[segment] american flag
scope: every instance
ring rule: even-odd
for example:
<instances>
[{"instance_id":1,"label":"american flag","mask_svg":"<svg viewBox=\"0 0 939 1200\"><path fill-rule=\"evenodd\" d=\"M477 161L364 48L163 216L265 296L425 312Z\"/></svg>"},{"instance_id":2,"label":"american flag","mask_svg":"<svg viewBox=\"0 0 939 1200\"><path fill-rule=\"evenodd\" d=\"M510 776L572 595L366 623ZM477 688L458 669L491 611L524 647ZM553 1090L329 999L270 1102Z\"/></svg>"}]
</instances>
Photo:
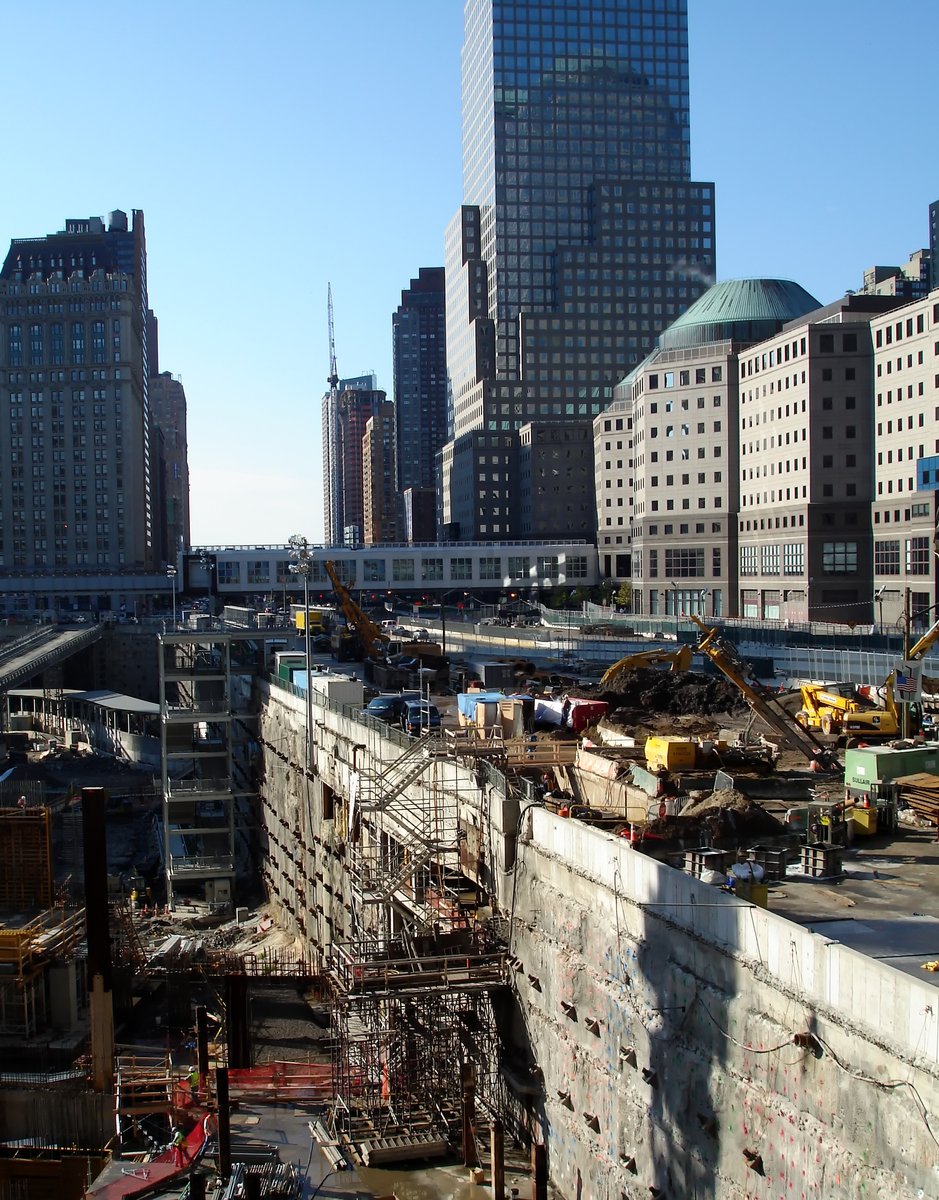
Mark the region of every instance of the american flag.
<instances>
[{"instance_id":1,"label":"american flag","mask_svg":"<svg viewBox=\"0 0 939 1200\"><path fill-rule=\"evenodd\" d=\"M898 700L908 703L915 702L920 698L921 680L921 664L914 662L902 661L897 663L895 675L895 695Z\"/></svg>"}]
</instances>

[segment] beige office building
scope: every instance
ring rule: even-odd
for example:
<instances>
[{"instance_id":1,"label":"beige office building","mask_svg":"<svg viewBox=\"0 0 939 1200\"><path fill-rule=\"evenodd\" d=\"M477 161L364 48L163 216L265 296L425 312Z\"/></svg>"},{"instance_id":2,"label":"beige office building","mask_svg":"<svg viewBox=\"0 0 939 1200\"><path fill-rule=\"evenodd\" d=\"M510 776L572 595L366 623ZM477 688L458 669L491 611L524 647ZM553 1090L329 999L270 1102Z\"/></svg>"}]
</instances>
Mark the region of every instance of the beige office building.
<instances>
[{"instance_id":1,"label":"beige office building","mask_svg":"<svg viewBox=\"0 0 939 1200\"><path fill-rule=\"evenodd\" d=\"M937 588L937 532L939 484L939 289L926 297L871 320L874 374L873 442L875 489L872 503L874 619L892 629L904 621L907 589L910 596L910 614L914 628L933 623L939 592Z\"/></svg>"},{"instance_id":2,"label":"beige office building","mask_svg":"<svg viewBox=\"0 0 939 1200\"><path fill-rule=\"evenodd\" d=\"M633 611L652 616L691 612L713 615L736 615L738 607L738 511L740 507L738 350L782 328L785 322L818 307L817 301L796 284L777 280L736 280L715 285L659 337L658 348L631 376L633 489L632 548ZM598 518L605 520L607 496L617 496L615 461L604 449L603 466L598 468Z\"/></svg>"},{"instance_id":3,"label":"beige office building","mask_svg":"<svg viewBox=\"0 0 939 1200\"><path fill-rule=\"evenodd\" d=\"M601 576L617 583L631 582L631 533L633 514L633 489L632 382L636 372L631 372L614 391L614 402L593 421L597 542Z\"/></svg>"},{"instance_id":4,"label":"beige office building","mask_svg":"<svg viewBox=\"0 0 939 1200\"><path fill-rule=\"evenodd\" d=\"M872 614L870 508L873 495L871 398L873 367L869 320L897 301L887 296L850 296L810 314L806 321L790 323L777 335L740 354L740 410L739 615L749 618L842 623L868 623Z\"/></svg>"}]
</instances>

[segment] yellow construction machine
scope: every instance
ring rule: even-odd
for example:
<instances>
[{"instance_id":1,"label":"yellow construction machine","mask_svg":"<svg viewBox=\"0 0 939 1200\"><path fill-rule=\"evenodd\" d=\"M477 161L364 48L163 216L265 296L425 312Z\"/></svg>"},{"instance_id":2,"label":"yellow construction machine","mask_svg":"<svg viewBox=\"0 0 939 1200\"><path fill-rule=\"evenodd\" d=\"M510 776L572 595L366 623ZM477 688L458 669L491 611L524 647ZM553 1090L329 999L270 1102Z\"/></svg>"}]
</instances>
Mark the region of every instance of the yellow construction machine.
<instances>
[{"instance_id":1,"label":"yellow construction machine","mask_svg":"<svg viewBox=\"0 0 939 1200\"><path fill-rule=\"evenodd\" d=\"M363 653L375 661L380 661L385 657L386 645L390 639L361 609L339 577L333 561L326 561L324 566L346 619L346 629L334 630L334 649L339 648L339 658L347 658L356 657L352 651L342 651L342 643L353 638L360 644Z\"/></svg>"},{"instance_id":2,"label":"yellow construction machine","mask_svg":"<svg viewBox=\"0 0 939 1200\"><path fill-rule=\"evenodd\" d=\"M600 687L611 685L626 672L634 669L669 664L670 672L681 672L688 671L692 665L693 652L690 646L684 645L675 650L660 649L638 652L625 656L610 666L600 680Z\"/></svg>"},{"instance_id":3,"label":"yellow construction machine","mask_svg":"<svg viewBox=\"0 0 939 1200\"><path fill-rule=\"evenodd\" d=\"M795 717L778 704L774 695L752 676L751 668L741 659L735 647L728 641L720 637L718 629L710 627L694 614L688 615L703 633L696 650L708 657L721 672L740 692L753 712L775 733L787 748L803 754L816 769L836 769L840 765L831 749L818 742L810 730L799 724Z\"/></svg>"},{"instance_id":4,"label":"yellow construction machine","mask_svg":"<svg viewBox=\"0 0 939 1200\"><path fill-rule=\"evenodd\" d=\"M818 730L825 734L864 736L872 738L893 738L899 735L900 724L893 694L893 675L884 684L885 707L881 708L863 699L853 684L814 685L809 683L801 687L802 707L795 718L803 728Z\"/></svg>"}]
</instances>

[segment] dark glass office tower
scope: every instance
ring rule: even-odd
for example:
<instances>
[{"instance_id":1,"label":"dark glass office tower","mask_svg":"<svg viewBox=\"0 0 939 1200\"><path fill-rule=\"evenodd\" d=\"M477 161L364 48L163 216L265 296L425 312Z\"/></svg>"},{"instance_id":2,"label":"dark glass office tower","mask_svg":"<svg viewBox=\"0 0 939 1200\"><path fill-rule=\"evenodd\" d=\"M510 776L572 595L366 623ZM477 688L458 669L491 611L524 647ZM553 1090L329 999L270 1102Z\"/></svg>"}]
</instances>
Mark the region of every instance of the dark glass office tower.
<instances>
[{"instance_id":1,"label":"dark glass office tower","mask_svg":"<svg viewBox=\"0 0 939 1200\"><path fill-rule=\"evenodd\" d=\"M452 439L442 453L441 519L451 537L504 536L519 531L520 520L509 478L517 482L518 463L513 456L519 429L533 421L588 422L610 402L613 387L653 346L655 337L701 294L714 274L714 186L690 181L687 20L685 0L466 0L463 58L463 161L465 202L447 236L447 348L452 410ZM465 474L472 471L478 487L466 488Z\"/></svg>"},{"instance_id":2,"label":"dark glass office tower","mask_svg":"<svg viewBox=\"0 0 939 1200\"><path fill-rule=\"evenodd\" d=\"M444 267L422 268L401 296L401 303L392 318L393 339L394 395L396 417L397 481L398 490L435 488L436 455L448 437Z\"/></svg>"}]
</instances>

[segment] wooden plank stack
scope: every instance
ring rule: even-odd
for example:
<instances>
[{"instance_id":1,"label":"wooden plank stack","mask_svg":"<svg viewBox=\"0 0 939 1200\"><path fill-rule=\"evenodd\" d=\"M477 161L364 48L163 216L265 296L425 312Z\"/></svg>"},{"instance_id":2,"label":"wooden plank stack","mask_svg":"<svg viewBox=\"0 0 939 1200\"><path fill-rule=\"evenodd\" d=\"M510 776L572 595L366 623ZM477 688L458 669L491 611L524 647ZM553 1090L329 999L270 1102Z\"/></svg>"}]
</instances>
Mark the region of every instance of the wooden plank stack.
<instances>
[{"instance_id":1,"label":"wooden plank stack","mask_svg":"<svg viewBox=\"0 0 939 1200\"><path fill-rule=\"evenodd\" d=\"M919 773L911 775L899 777L894 781L897 788L899 805L911 808L918 816L939 826L939 776L929 773Z\"/></svg>"}]
</instances>

